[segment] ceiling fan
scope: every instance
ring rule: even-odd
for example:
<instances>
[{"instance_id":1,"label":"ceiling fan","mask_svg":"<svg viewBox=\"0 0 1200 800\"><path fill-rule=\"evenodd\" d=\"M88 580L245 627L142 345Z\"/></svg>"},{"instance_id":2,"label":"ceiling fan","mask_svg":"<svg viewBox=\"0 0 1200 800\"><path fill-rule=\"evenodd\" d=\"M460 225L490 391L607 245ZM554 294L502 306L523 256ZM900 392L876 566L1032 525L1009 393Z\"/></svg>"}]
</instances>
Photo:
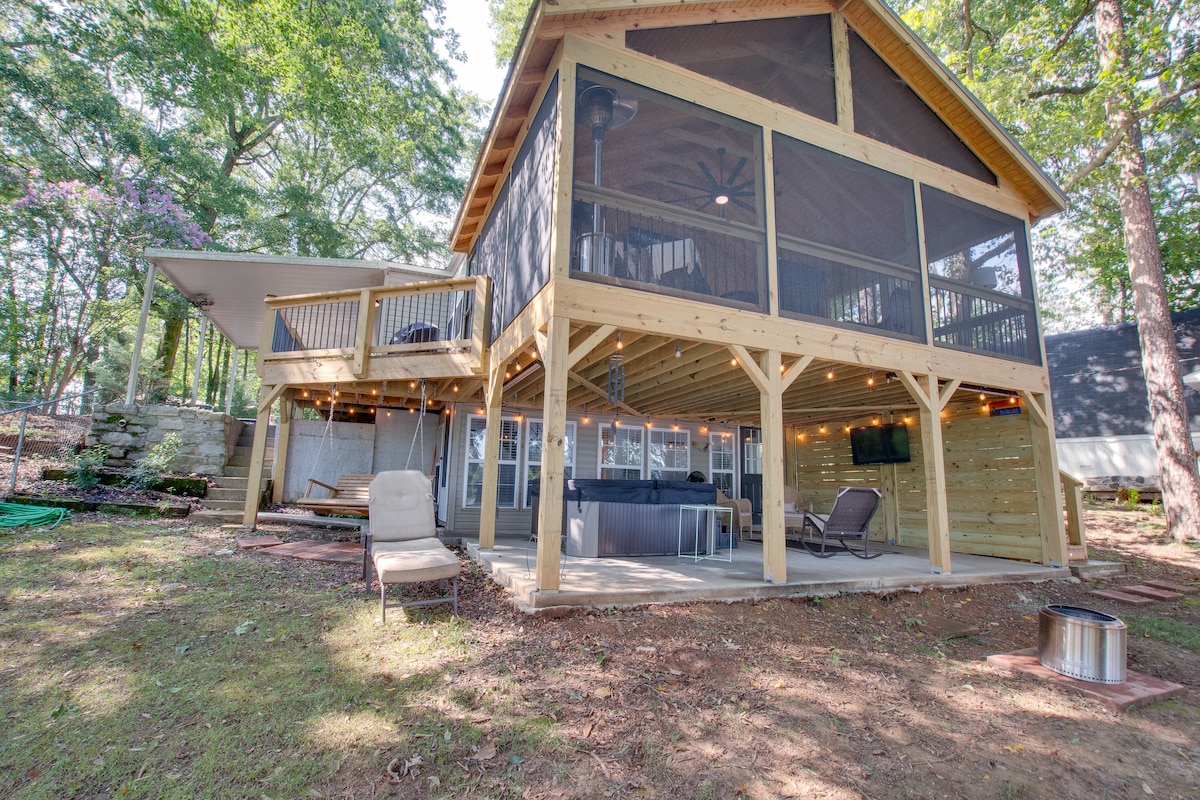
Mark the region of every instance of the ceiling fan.
<instances>
[{"instance_id":1,"label":"ceiling fan","mask_svg":"<svg viewBox=\"0 0 1200 800\"><path fill-rule=\"evenodd\" d=\"M715 151L718 157L718 169L716 177L710 168L702 161L696 162L708 185L701 186L674 180L668 180L671 184L702 193L694 196L681 198L674 202L694 202L698 200L705 201L696 209L701 211L714 204L723 208L730 203L753 213L754 207L740 198L753 198L755 178L738 183L737 179L748 162L748 157L741 157L726 176L724 166L724 157L727 151L724 147L718 147Z\"/></svg>"}]
</instances>

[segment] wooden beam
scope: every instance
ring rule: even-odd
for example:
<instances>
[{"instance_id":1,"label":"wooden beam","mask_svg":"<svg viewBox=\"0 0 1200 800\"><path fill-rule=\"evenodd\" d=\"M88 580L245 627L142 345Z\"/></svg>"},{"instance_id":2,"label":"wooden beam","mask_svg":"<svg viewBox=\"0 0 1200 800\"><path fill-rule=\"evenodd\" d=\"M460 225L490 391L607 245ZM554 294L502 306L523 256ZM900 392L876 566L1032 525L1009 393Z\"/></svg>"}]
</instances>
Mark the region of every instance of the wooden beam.
<instances>
[{"instance_id":1,"label":"wooden beam","mask_svg":"<svg viewBox=\"0 0 1200 800\"><path fill-rule=\"evenodd\" d=\"M608 394L607 390L589 381L573 371L568 372L571 379L581 386L589 390L599 396L605 398L606 403L608 403ZM646 415L621 400L611 404L628 414L635 417L642 417Z\"/></svg>"},{"instance_id":2,"label":"wooden beam","mask_svg":"<svg viewBox=\"0 0 1200 800\"><path fill-rule=\"evenodd\" d=\"M258 507L262 489L262 479L271 403L288 387L263 385L260 390L255 426L243 515L243 525L254 527L256 523Z\"/></svg>"},{"instance_id":3,"label":"wooden beam","mask_svg":"<svg viewBox=\"0 0 1200 800\"><path fill-rule=\"evenodd\" d=\"M485 549L494 549L497 511L500 435L502 417L503 375L505 364L501 362L494 362L485 391L486 423L480 516L480 548Z\"/></svg>"},{"instance_id":4,"label":"wooden beam","mask_svg":"<svg viewBox=\"0 0 1200 800\"><path fill-rule=\"evenodd\" d=\"M845 17L841 14L840 9L830 15L833 41L834 71L838 127L849 134L854 134L853 102L848 33Z\"/></svg>"},{"instance_id":5,"label":"wooden beam","mask_svg":"<svg viewBox=\"0 0 1200 800\"><path fill-rule=\"evenodd\" d=\"M920 413L920 423L926 490L928 537L931 571L940 574L951 574L949 519L946 498L945 456L941 422L941 408L935 408L938 402L938 380L936 375L925 375L925 386L919 386L917 394L925 398Z\"/></svg>"},{"instance_id":6,"label":"wooden beam","mask_svg":"<svg viewBox=\"0 0 1200 800\"><path fill-rule=\"evenodd\" d=\"M555 316L551 318L544 341L543 357L546 364L543 409L543 430L536 572L536 584L539 592L558 590L560 583L560 554L563 531L562 520L566 430L567 362L566 354L569 348L569 319Z\"/></svg>"},{"instance_id":7,"label":"wooden beam","mask_svg":"<svg viewBox=\"0 0 1200 800\"><path fill-rule=\"evenodd\" d=\"M586 339L573 349L570 352L566 359L566 365L568 369L574 369L579 362L590 353L602 342L616 331L616 325L602 325L590 334Z\"/></svg>"},{"instance_id":8,"label":"wooden beam","mask_svg":"<svg viewBox=\"0 0 1200 800\"><path fill-rule=\"evenodd\" d=\"M372 298L372 288L365 288L360 292L359 306L355 336L355 352L353 362L353 371L356 378L361 379L366 378L371 349L370 334L373 329L376 313L375 304Z\"/></svg>"},{"instance_id":9,"label":"wooden beam","mask_svg":"<svg viewBox=\"0 0 1200 800\"><path fill-rule=\"evenodd\" d=\"M782 375L782 391L786 392L814 360L814 356L810 355L805 355L789 364Z\"/></svg>"},{"instance_id":10,"label":"wooden beam","mask_svg":"<svg viewBox=\"0 0 1200 800\"><path fill-rule=\"evenodd\" d=\"M745 347L739 344L731 344L728 349L735 355L739 365L761 393L769 391L772 384L769 377L756 363ZM780 372L776 366L776 373Z\"/></svg>"},{"instance_id":11,"label":"wooden beam","mask_svg":"<svg viewBox=\"0 0 1200 800\"><path fill-rule=\"evenodd\" d=\"M1069 561L1067 535L1063 516L1064 502L1052 421L1051 399L1049 393L1036 395L1022 391L1022 396L1031 412L1029 416L1037 496L1038 514L1041 525L1041 536L1043 552L1043 563L1049 566L1066 566Z\"/></svg>"},{"instance_id":12,"label":"wooden beam","mask_svg":"<svg viewBox=\"0 0 1200 800\"><path fill-rule=\"evenodd\" d=\"M290 427L292 419L294 406L292 396L295 391L287 391L281 399L274 454L272 462L272 491L271 498L273 503L282 503L287 471L287 460L289 451L290 435Z\"/></svg>"},{"instance_id":13,"label":"wooden beam","mask_svg":"<svg viewBox=\"0 0 1200 800\"><path fill-rule=\"evenodd\" d=\"M777 585L787 583L786 535L783 502L785 475L782 406L781 353L777 350L764 351L760 373L763 381L760 393L760 423L763 439L762 503L763 571L764 581ZM753 365L746 353L745 366Z\"/></svg>"},{"instance_id":14,"label":"wooden beam","mask_svg":"<svg viewBox=\"0 0 1200 800\"><path fill-rule=\"evenodd\" d=\"M264 409L269 410L271 405L288 389L288 385L283 384L277 385L263 385L260 390L260 396L257 410L260 414Z\"/></svg>"}]
</instances>

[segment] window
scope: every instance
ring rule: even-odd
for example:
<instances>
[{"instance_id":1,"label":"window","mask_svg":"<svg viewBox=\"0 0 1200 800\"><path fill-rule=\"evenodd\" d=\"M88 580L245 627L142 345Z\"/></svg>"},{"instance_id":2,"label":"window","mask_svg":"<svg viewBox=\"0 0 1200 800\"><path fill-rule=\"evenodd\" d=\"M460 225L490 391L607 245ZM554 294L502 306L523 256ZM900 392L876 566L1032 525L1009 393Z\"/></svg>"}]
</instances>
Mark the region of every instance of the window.
<instances>
[{"instance_id":1,"label":"window","mask_svg":"<svg viewBox=\"0 0 1200 800\"><path fill-rule=\"evenodd\" d=\"M921 186L934 339L938 345L978 351L1038 363L1040 354L1025 222L931 187Z\"/></svg>"},{"instance_id":2,"label":"window","mask_svg":"<svg viewBox=\"0 0 1200 800\"><path fill-rule=\"evenodd\" d=\"M910 180L783 135L774 134L775 157L779 294L780 310L785 314L801 314L874 329L874 333L924 339L924 330L919 278L919 258L914 187Z\"/></svg>"},{"instance_id":3,"label":"window","mask_svg":"<svg viewBox=\"0 0 1200 800\"><path fill-rule=\"evenodd\" d=\"M717 433L709 434L709 466L711 477L711 482L728 497L735 497L734 486L734 438L729 432Z\"/></svg>"},{"instance_id":4,"label":"window","mask_svg":"<svg viewBox=\"0 0 1200 800\"><path fill-rule=\"evenodd\" d=\"M498 460L499 466L496 505L501 508L517 508L517 484L520 436L520 422L514 418L505 418L501 420L500 443ZM485 453L486 417L471 415L468 422L467 457L463 506L468 507L480 507L482 503L483 470Z\"/></svg>"},{"instance_id":5,"label":"window","mask_svg":"<svg viewBox=\"0 0 1200 800\"><path fill-rule=\"evenodd\" d=\"M524 493L524 501L525 507L530 507L531 503L529 488L529 483L541 479L541 467L544 424L542 420L530 420L527 427L526 462L526 477ZM566 436L564 446L564 477L569 479L574 476L573 471L575 458L576 424L569 421L566 425Z\"/></svg>"},{"instance_id":6,"label":"window","mask_svg":"<svg viewBox=\"0 0 1200 800\"><path fill-rule=\"evenodd\" d=\"M615 424L600 425L600 479L614 479L637 480L642 478L644 459L644 428L639 425L624 425Z\"/></svg>"},{"instance_id":7,"label":"window","mask_svg":"<svg viewBox=\"0 0 1200 800\"><path fill-rule=\"evenodd\" d=\"M689 472L690 454L690 435L688 431L658 429L650 429L649 434L649 478L684 482Z\"/></svg>"},{"instance_id":8,"label":"window","mask_svg":"<svg viewBox=\"0 0 1200 800\"><path fill-rule=\"evenodd\" d=\"M743 456L744 472L748 474L762 474L762 438L760 429L748 429L745 436Z\"/></svg>"},{"instance_id":9,"label":"window","mask_svg":"<svg viewBox=\"0 0 1200 800\"><path fill-rule=\"evenodd\" d=\"M766 308L765 214L764 209L762 128L582 66L576 82L577 122L575 136L571 245L573 275L665 294L685 295L700 300L740 303Z\"/></svg>"}]
</instances>

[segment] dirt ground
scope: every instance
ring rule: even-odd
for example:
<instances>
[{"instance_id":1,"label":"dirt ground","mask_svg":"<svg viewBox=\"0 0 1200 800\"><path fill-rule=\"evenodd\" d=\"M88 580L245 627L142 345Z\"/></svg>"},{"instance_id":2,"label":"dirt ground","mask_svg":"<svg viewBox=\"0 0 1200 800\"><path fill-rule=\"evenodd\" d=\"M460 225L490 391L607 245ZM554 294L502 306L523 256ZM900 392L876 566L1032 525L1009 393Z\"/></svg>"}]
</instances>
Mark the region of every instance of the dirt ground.
<instances>
[{"instance_id":1,"label":"dirt ground","mask_svg":"<svg viewBox=\"0 0 1200 800\"><path fill-rule=\"evenodd\" d=\"M701 603L581 612L558 618L532 618L514 610L503 591L465 561L459 610L469 629L470 653L447 678L446 698L492 743L460 763L473 778L463 798L509 797L515 771L522 798L930 798L1093 800L1100 798L1200 798L1200 594L1137 608L1112 604L1088 591L1158 579L1200 588L1200 549L1164 541L1162 517L1143 512L1095 508L1085 514L1091 557L1125 564L1126 574L1100 581L1069 580L944 590L730 603ZM1038 609L1052 603L1084 606L1117 615L1129 624L1128 668L1187 686L1182 696L1123 713L1027 676L989 667L986 656L1036 646ZM345 758L319 796L425 798L447 797L428 776L388 776L389 756L373 750ZM286 559L286 579L303 592L366 592L357 566L329 568ZM546 752L505 753L513 726L545 732ZM197 546L215 547L229 532L193 526ZM389 624L437 625L448 612L444 607ZM977 633L953 639L936 635L946 621L974 627ZM310 538L311 528L280 526L264 530L289 538ZM380 674L383 683L402 677Z\"/></svg>"},{"instance_id":2,"label":"dirt ground","mask_svg":"<svg viewBox=\"0 0 1200 800\"><path fill-rule=\"evenodd\" d=\"M1126 575L1100 582L1061 581L944 591L720 604L698 603L578 614L556 619L534 619L512 611L502 591L480 575L468 579L460 609L474 630L478 656L460 668L452 684L457 697L476 698L485 729L490 698L506 691L514 700L509 713L550 723L574 751L569 759L529 759L522 764L525 798L1054 798L1200 798L1200 656L1195 635L1200 629L1200 596L1133 609L1087 594L1092 589L1158 579L1200 587L1200 551L1163 541L1162 518L1138 512L1093 509L1086 514L1092 557L1125 562ZM1127 668L1188 686L1180 698L1121 713L1026 676L988 667L986 656L1036 646L1038 609L1050 603L1078 605L1114 614L1131 623ZM418 782L389 787L381 775L343 774L336 783L344 796L431 797ZM1165 618L1193 636L1183 644L1136 632ZM940 638L932 631L942 619L974 626L979 633L962 638ZM488 775L481 768L474 797L490 797Z\"/></svg>"}]
</instances>

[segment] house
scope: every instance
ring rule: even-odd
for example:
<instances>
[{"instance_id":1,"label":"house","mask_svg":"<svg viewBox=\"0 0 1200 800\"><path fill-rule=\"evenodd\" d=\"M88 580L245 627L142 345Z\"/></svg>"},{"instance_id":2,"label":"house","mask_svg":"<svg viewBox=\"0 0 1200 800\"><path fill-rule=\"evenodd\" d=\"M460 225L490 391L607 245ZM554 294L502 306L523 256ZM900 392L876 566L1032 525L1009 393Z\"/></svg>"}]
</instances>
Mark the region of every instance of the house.
<instances>
[{"instance_id":1,"label":"house","mask_svg":"<svg viewBox=\"0 0 1200 800\"><path fill-rule=\"evenodd\" d=\"M1153 431L1136 322L1045 336L1060 468L1080 478L1089 491L1107 493L1131 486L1144 495L1158 492L1160 474L1153 438ZM1182 373L1200 370L1200 308L1172 314ZM1200 393L1190 387L1184 389L1195 443L1200 442Z\"/></svg>"},{"instance_id":2,"label":"house","mask_svg":"<svg viewBox=\"0 0 1200 800\"><path fill-rule=\"evenodd\" d=\"M274 491L295 490L292 410L335 406L335 421L366 413L377 430L355 450L395 456L401 436L378 429L388 413L412 423L412 438L435 473L440 515L455 532L477 532L482 549L494 547L496 534L530 530L529 478L541 478L535 577L539 592L558 590L563 477L679 478L696 469L729 493L753 498L762 532L762 580L786 584L785 487L827 510L840 485L874 486L884 493L875 538L928 550L930 571L948 575L959 552L1060 566L1067 560L1050 388L1028 251L1029 225L1066 207L1063 194L983 107L880 0L718 0L710 2L542 0L533 6L455 223L451 242L461 268L445 280L266 300L258 350L262 382L254 452L261 465L272 406L282 409ZM850 431L883 427L908 441L907 459L855 464ZM319 469L323 423L308 422L305 446Z\"/></svg>"}]
</instances>

